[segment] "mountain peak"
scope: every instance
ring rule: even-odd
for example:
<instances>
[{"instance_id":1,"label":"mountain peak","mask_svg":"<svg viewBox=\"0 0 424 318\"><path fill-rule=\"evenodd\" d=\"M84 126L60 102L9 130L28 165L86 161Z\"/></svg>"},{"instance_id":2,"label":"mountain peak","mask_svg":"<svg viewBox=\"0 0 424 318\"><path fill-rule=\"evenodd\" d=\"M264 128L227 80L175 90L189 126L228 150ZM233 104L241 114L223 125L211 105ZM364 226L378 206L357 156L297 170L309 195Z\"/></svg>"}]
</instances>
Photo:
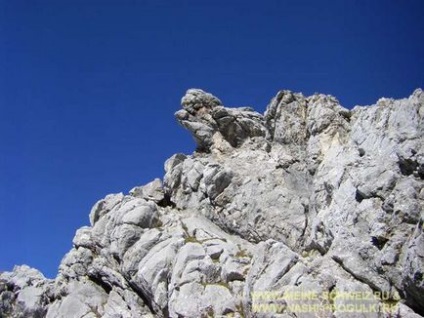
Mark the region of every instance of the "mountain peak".
<instances>
[{"instance_id":1,"label":"mountain peak","mask_svg":"<svg viewBox=\"0 0 424 318\"><path fill-rule=\"evenodd\" d=\"M194 155L176 154L165 162L165 177L134 188L127 194L110 194L95 204L90 214L90 225L78 230L73 241L73 247L63 259L56 280L47 280L37 271L24 266L16 267L13 272L0 274L0 317L224 317L287 317L303 315L329 317L376 317L394 316L415 318L424 316L424 141L424 95L419 88L408 98L397 100L385 98L368 107L343 108L334 96L317 94L308 97L285 90L278 92L262 115L248 107L228 108L214 95L198 89L189 89L182 99L182 109L175 113L177 121L192 134L198 146Z\"/></svg>"}]
</instances>

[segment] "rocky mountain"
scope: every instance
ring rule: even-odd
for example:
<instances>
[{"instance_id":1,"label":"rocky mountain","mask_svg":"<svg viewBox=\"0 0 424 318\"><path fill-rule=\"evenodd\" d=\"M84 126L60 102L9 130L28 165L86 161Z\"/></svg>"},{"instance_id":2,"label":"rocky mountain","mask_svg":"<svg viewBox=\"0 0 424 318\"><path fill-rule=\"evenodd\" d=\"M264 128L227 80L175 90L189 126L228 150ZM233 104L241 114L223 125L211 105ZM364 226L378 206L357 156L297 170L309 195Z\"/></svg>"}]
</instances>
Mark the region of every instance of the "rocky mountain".
<instances>
[{"instance_id":1,"label":"rocky mountain","mask_svg":"<svg viewBox=\"0 0 424 318\"><path fill-rule=\"evenodd\" d=\"M424 92L419 88L408 98L397 100L382 98L375 105L345 110L333 96L318 94L308 97L288 91L280 91L272 100L263 115L248 107L228 108L216 97L199 89L190 89L182 99L182 108L175 117L194 137L198 148L192 155L176 154L165 162L165 177L131 190L129 194L110 194L95 204L90 213L90 226L81 228L76 232L72 248L62 261L56 279L48 280L37 270L24 265L0 275L0 317L73 317L77 318L120 317L424 317L424 119Z\"/></svg>"}]
</instances>

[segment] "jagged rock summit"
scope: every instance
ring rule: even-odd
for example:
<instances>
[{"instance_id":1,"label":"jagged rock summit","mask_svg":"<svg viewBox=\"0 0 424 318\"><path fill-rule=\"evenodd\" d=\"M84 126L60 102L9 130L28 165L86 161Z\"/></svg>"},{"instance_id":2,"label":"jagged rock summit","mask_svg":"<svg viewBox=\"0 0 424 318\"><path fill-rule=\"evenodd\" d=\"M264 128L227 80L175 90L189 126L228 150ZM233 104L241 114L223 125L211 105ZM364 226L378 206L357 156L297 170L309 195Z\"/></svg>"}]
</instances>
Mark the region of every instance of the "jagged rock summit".
<instances>
[{"instance_id":1,"label":"jagged rock summit","mask_svg":"<svg viewBox=\"0 0 424 318\"><path fill-rule=\"evenodd\" d=\"M73 317L77 318L118 317L406 317L424 317L424 186L424 92L419 88L408 98L397 100L382 98L375 105L345 110L333 96L316 94L309 97L283 90L273 98L264 115L258 113L247 107L227 108L217 97L198 89L190 89L182 99L182 109L175 114L179 123L190 131L198 146L193 155L176 154L165 162L165 177L131 190L129 194L112 194L97 202L90 213L90 225L78 230L73 241L73 248L62 260L56 280L45 279L41 273L26 266L16 266L14 271L0 274L0 317Z\"/></svg>"},{"instance_id":2,"label":"jagged rock summit","mask_svg":"<svg viewBox=\"0 0 424 318\"><path fill-rule=\"evenodd\" d=\"M230 147L239 147L247 139L251 139L255 137L265 137L267 134L267 130L263 123L263 116L248 107L236 108L227 108L222 105L221 101L212 95L199 89L190 89L182 99L183 110L177 111L175 115L178 121L193 134L197 144L197 151L202 152L209 152L215 148L221 151Z\"/></svg>"}]
</instances>

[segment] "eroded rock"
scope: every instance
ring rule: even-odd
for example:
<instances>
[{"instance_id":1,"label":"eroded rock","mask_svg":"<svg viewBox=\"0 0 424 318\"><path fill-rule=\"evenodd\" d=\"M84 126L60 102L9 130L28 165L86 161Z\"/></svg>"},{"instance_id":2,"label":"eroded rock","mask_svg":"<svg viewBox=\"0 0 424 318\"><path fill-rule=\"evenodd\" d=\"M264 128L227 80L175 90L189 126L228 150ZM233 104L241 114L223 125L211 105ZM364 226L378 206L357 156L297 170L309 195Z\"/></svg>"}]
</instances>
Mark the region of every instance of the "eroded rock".
<instances>
[{"instance_id":1,"label":"eroded rock","mask_svg":"<svg viewBox=\"0 0 424 318\"><path fill-rule=\"evenodd\" d=\"M255 112L249 107L229 108L213 95L198 89L190 89L182 99L182 109L175 114L178 122L190 131L198 146L193 155L176 154L165 163L165 176L143 186L133 188L129 195L117 194L109 195L95 204L90 214L90 225L77 230L71 251L63 258L56 280L47 280L37 271L26 266L16 267L13 272L0 274L0 317L222 317L424 317L424 139L424 93L419 88L408 98L400 100L380 99L375 105L347 110L332 96L317 94L308 97L288 91L281 91L273 98L264 115Z\"/></svg>"}]
</instances>

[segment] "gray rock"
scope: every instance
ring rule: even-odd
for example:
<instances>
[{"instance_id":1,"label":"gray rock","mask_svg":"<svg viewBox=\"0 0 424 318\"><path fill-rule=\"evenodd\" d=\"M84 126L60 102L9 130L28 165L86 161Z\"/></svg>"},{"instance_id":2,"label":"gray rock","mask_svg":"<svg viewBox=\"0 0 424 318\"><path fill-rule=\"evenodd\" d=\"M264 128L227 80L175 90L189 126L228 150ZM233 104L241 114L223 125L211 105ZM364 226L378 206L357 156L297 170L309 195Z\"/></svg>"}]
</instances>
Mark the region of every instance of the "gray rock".
<instances>
[{"instance_id":1,"label":"gray rock","mask_svg":"<svg viewBox=\"0 0 424 318\"><path fill-rule=\"evenodd\" d=\"M191 132L197 144L197 150L201 152L209 152L215 150L220 152L224 152L234 147L239 147L248 139L259 137L263 138L267 136L267 131L263 121L263 116L247 107L233 108L232 109L223 107L221 102L214 96L201 90L197 90L189 89L182 100L183 109L178 111L175 115L180 124Z\"/></svg>"},{"instance_id":2,"label":"gray rock","mask_svg":"<svg viewBox=\"0 0 424 318\"><path fill-rule=\"evenodd\" d=\"M39 318L44 317L48 309L50 293L53 283L53 281L47 279L37 270L24 265L22 266L15 266L13 272L5 272L0 275L0 316L9 317L30 317Z\"/></svg>"},{"instance_id":3,"label":"gray rock","mask_svg":"<svg viewBox=\"0 0 424 318\"><path fill-rule=\"evenodd\" d=\"M92 226L104 215L111 211L114 207L120 203L123 198L123 194L121 193L119 194L112 194L108 195L103 199L97 202L93 207L90 213L90 222Z\"/></svg>"},{"instance_id":4,"label":"gray rock","mask_svg":"<svg viewBox=\"0 0 424 318\"><path fill-rule=\"evenodd\" d=\"M155 203L159 203L164 200L164 193L161 180L157 178L156 179L142 187L135 187L129 192L131 196L142 198L142 199L154 201Z\"/></svg>"},{"instance_id":5,"label":"gray rock","mask_svg":"<svg viewBox=\"0 0 424 318\"><path fill-rule=\"evenodd\" d=\"M128 195L120 194L109 195L96 203L90 213L90 225L76 231L72 248L62 260L56 280L47 280L37 271L26 266L16 267L12 273L0 273L0 317L241 317L424 317L424 92L419 88L409 98L398 100L382 98L375 105L347 110L331 95L315 94L308 97L288 91L281 91L273 98L264 115L258 114L248 107L228 108L215 96L194 88L182 98L182 109L176 113L177 121L191 132L198 146L193 155L176 154L165 162L165 177L132 189Z\"/></svg>"},{"instance_id":6,"label":"gray rock","mask_svg":"<svg viewBox=\"0 0 424 318\"><path fill-rule=\"evenodd\" d=\"M183 97L182 96L181 104L184 109L191 113L198 112L204 110L208 110L213 108L217 106L221 106L222 102L217 98L211 94L204 91L200 89L189 89Z\"/></svg>"}]
</instances>

